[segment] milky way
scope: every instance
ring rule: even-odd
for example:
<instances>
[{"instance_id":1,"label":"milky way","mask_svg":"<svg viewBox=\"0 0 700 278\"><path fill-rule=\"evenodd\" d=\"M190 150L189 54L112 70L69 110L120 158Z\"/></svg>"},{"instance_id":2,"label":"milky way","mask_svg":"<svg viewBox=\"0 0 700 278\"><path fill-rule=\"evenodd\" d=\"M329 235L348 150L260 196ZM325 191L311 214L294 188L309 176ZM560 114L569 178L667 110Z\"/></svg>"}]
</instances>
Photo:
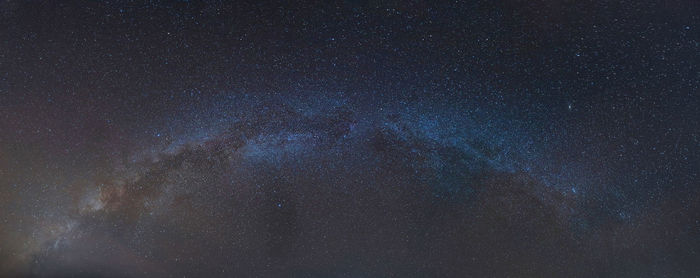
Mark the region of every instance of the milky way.
<instances>
[{"instance_id":1,"label":"milky way","mask_svg":"<svg viewBox=\"0 0 700 278\"><path fill-rule=\"evenodd\" d=\"M57 3L1 1L0 12L0 277L694 277L700 274L700 193L697 176L699 158L700 18L697 4L679 1L660 6L653 3L478 2L450 3L376 3L369 1L318 4L224 3L218 1Z\"/></svg>"}]
</instances>

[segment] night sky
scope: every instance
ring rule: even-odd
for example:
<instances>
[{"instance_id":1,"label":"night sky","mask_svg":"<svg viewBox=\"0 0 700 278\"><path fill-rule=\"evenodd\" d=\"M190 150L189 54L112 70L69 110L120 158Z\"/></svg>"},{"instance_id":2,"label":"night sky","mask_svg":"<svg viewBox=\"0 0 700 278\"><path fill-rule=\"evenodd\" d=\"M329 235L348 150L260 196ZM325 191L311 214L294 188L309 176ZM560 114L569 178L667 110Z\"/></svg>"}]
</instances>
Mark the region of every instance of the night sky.
<instances>
[{"instance_id":1,"label":"night sky","mask_svg":"<svg viewBox=\"0 0 700 278\"><path fill-rule=\"evenodd\" d=\"M507 0L501 1L330 1L286 3L224 1L38 1L0 0L0 277L699 277L700 263L700 2L692 0L640 1Z\"/></svg>"}]
</instances>

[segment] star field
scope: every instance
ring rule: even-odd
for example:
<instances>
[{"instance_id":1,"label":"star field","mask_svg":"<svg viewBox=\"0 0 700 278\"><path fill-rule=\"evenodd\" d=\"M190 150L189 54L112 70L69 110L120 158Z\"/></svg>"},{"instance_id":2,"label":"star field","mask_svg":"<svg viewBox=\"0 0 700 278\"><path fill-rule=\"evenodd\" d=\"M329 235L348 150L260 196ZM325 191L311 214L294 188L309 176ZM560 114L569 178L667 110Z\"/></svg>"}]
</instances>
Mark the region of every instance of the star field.
<instances>
[{"instance_id":1,"label":"star field","mask_svg":"<svg viewBox=\"0 0 700 278\"><path fill-rule=\"evenodd\" d=\"M691 1L577 1L450 1L360 1L279 3L252 1L27 1L0 0L0 277L695 277L700 274L700 163L700 5Z\"/></svg>"}]
</instances>

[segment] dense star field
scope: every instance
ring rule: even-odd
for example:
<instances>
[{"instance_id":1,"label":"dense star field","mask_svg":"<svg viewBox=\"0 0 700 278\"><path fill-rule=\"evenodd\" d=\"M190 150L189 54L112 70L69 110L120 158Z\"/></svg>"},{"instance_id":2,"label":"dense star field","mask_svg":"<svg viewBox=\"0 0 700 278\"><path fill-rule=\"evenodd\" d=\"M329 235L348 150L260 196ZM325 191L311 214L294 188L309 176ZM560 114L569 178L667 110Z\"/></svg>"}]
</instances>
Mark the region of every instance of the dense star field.
<instances>
[{"instance_id":1,"label":"dense star field","mask_svg":"<svg viewBox=\"0 0 700 278\"><path fill-rule=\"evenodd\" d=\"M688 0L654 1L330 1L315 3L279 3L232 1L30 1L0 0L0 277L698 277L700 267L700 2Z\"/></svg>"}]
</instances>

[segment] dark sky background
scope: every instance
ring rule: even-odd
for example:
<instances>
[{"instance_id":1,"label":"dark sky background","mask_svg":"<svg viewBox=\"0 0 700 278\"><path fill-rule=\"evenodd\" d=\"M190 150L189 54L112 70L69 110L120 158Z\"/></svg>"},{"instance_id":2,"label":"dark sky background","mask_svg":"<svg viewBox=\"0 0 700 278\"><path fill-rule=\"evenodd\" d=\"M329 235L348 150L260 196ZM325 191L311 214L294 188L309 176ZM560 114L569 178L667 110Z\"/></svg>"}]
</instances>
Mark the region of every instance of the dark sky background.
<instances>
[{"instance_id":1,"label":"dark sky background","mask_svg":"<svg viewBox=\"0 0 700 278\"><path fill-rule=\"evenodd\" d=\"M254 1L0 1L0 277L698 277L700 265L700 2L688 0L652 1L325 1L284 4Z\"/></svg>"}]
</instances>

